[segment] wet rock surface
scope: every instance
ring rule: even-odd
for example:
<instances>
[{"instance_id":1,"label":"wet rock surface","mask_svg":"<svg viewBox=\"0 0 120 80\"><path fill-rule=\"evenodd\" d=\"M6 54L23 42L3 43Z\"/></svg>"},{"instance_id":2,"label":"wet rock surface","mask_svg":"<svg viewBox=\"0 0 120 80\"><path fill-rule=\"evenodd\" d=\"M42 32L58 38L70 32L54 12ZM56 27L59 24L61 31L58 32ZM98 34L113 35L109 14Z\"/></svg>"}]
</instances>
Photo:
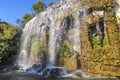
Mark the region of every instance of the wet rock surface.
<instances>
[{"instance_id":1,"label":"wet rock surface","mask_svg":"<svg viewBox=\"0 0 120 80\"><path fill-rule=\"evenodd\" d=\"M38 65L33 65L39 63L44 63L44 69L47 65L57 65L68 68L71 72L80 68L86 73L91 75L112 76L120 76L120 54L119 35L118 30L116 24L116 20L114 12L114 8L112 2L113 1L108 1L102 2L102 0L98 1L99 0L86 3L84 1L76 0L67 0L69 1L65 3L67 4L62 4L61 6L54 8L50 8L41 13L34 17L31 21L27 23L23 31L21 50L18 61L18 65L22 65L28 68L27 71L36 70L40 71L39 70ZM58 70L53 70L53 73L51 70L51 75L55 77L54 73ZM44 58L40 59L41 54L45 54ZM47 70L45 74L49 74ZM93 7L88 5L94 4L93 5Z\"/></svg>"},{"instance_id":2,"label":"wet rock surface","mask_svg":"<svg viewBox=\"0 0 120 80\"><path fill-rule=\"evenodd\" d=\"M33 66L25 70L28 71L34 71L38 72L42 70L42 68L41 64L34 64Z\"/></svg>"},{"instance_id":3,"label":"wet rock surface","mask_svg":"<svg viewBox=\"0 0 120 80\"><path fill-rule=\"evenodd\" d=\"M60 67L49 67L45 68L42 72L42 76L44 77L55 78L56 76L56 78L67 74L66 70L64 68Z\"/></svg>"}]
</instances>

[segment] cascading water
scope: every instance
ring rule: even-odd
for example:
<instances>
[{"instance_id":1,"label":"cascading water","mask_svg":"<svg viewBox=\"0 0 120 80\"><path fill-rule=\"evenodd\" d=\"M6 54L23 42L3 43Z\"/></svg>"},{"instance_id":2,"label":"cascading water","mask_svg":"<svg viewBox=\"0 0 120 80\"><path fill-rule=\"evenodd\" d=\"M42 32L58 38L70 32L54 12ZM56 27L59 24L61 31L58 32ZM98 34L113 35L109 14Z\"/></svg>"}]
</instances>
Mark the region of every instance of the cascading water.
<instances>
[{"instance_id":1,"label":"cascading water","mask_svg":"<svg viewBox=\"0 0 120 80\"><path fill-rule=\"evenodd\" d=\"M60 51L63 41L67 38L67 33L69 37L70 40L72 38L73 41L71 41L72 43L72 48L74 51L75 52L80 53L80 44L81 46L80 39L80 21L78 20L79 18L78 16L80 15L79 10L79 8L77 8L78 11L75 16L70 15L66 16L67 15L62 15L59 13L57 13L61 11L59 10L66 10L72 8L71 3L71 1L67 1L69 2L65 4L60 3L58 3L62 5L56 8L58 9L52 8L52 7L43 12L44 13L39 14L32 19L32 20L28 22L23 30L23 32L21 42L21 47L17 62L21 69L26 69L33 66L35 64L41 63L40 62L40 54L44 53L44 52L48 53L48 62L47 62L49 66L55 66L56 64L56 58ZM77 2L77 0L75 1L73 1L73 3ZM71 30L73 34L70 34L70 32ZM59 24L58 25L55 23L59 22ZM48 34L47 38L46 35L46 34ZM60 16L55 16L58 15Z\"/></svg>"},{"instance_id":2,"label":"cascading water","mask_svg":"<svg viewBox=\"0 0 120 80\"><path fill-rule=\"evenodd\" d=\"M55 54L56 56L55 49L55 42L56 44L55 35L55 24L53 18L50 18L51 22L50 30L50 34L49 37L50 35L49 40L49 53L48 51L49 55L49 64L47 65L51 66L55 64Z\"/></svg>"},{"instance_id":3,"label":"cascading water","mask_svg":"<svg viewBox=\"0 0 120 80\"><path fill-rule=\"evenodd\" d=\"M22 41L21 44L21 49L20 53L18 57L18 64L21 68L26 69L32 66L34 63L29 57L31 56L31 43L33 39L32 36L34 35L32 34L34 26L33 28L34 25L35 27L35 23L32 22L37 19L36 18L36 17L32 19L29 23L30 24L25 25L27 26L23 29L22 39L20 40ZM37 31L36 34L39 35L39 31Z\"/></svg>"},{"instance_id":4,"label":"cascading water","mask_svg":"<svg viewBox=\"0 0 120 80\"><path fill-rule=\"evenodd\" d=\"M65 3L64 4L60 3L56 5L57 7L55 9L55 6L50 8L34 17L30 22L28 22L23 30L21 46L20 52L18 58L18 64L22 69L26 69L31 67L35 64L39 64L40 62L43 66L42 62L43 64L46 60L46 65L51 66L57 66L57 63L58 55L60 52L62 48L62 43L63 45L64 41L68 41L70 45L70 51L68 52L72 52L72 54L76 56L77 64L77 68L81 69L80 68L80 62L78 58L77 58L81 53L81 45L80 32L81 32L80 28L86 26L85 22L86 16L86 10L83 8L82 7L80 2L78 1L80 0L77 0L73 1L69 1ZM49 56L42 60L40 58L41 54L49 54L47 55ZM62 69L63 68L50 67L50 69L54 71L58 70L58 71ZM76 3L78 5L73 5ZM49 68L47 69L46 67L46 70L49 70ZM57 6L59 5L61 5L62 6ZM71 9L72 11L68 10Z\"/></svg>"},{"instance_id":5,"label":"cascading water","mask_svg":"<svg viewBox=\"0 0 120 80\"><path fill-rule=\"evenodd\" d=\"M17 66L16 68L16 64L12 66L12 69L10 68L12 70L25 71L21 73L34 73L42 76L43 77L47 77L74 78L87 78L85 79L108 78L105 76L100 77L102 76L93 77L86 74L81 70L81 68L88 73L97 75L102 74L103 76L101 69L105 70L106 66L103 69L101 64L100 66L98 60L94 59L93 62L90 62L89 66L87 65L91 59L91 55L93 55L92 53L88 54L85 53L89 53L84 49L88 49L91 53L92 52L91 48L93 43L92 42L93 38L97 35L99 39L99 44L103 36L100 36L99 32L101 31L101 34L104 35L101 30L101 28L105 30L106 30L104 27L106 24L104 20L105 20L105 11L100 9L92 10L90 9L92 8L85 9L86 7L79 1L81 0L63 0L61 1L65 1L48 8L40 14L36 15L33 19L28 22L23 30L23 35L22 33L20 52L18 56L17 62ZM118 7L120 6L117 6L115 10L116 10L116 16L119 16L120 9L119 11ZM95 56L96 54L92 57L99 59L99 52L97 56ZM120 0L115 0L118 5ZM100 54L101 57L104 57L104 54ZM88 63L83 64L85 63L83 62L88 61ZM111 65L109 68L113 69L112 68ZM97 74L97 70L100 69ZM10 69L8 67L8 69L6 71ZM92 66L96 65L95 66L95 67ZM95 71L95 73L91 73L94 72ZM119 25L119 20L118 23ZM107 30L106 32L107 35ZM90 46L91 43L91 47Z\"/></svg>"},{"instance_id":6,"label":"cascading water","mask_svg":"<svg viewBox=\"0 0 120 80\"><path fill-rule=\"evenodd\" d=\"M32 65L40 63L40 54L41 54L46 51L48 51L49 55L49 63L50 65L54 65L55 61L55 44L56 42L55 37L56 39L55 34L55 25L54 20L51 16L49 19L49 13L52 17L51 11L47 10L49 11L45 11L42 13L33 18L30 22L26 24L25 29L24 27L21 41L21 46L20 53L18 57L18 64L22 69L26 69L30 67L32 67ZM50 34L49 37L49 38L46 37L46 34ZM43 49L47 47L47 44L49 48L48 49L48 50ZM48 39L50 40L48 42L47 38ZM46 43L46 47L45 45Z\"/></svg>"}]
</instances>

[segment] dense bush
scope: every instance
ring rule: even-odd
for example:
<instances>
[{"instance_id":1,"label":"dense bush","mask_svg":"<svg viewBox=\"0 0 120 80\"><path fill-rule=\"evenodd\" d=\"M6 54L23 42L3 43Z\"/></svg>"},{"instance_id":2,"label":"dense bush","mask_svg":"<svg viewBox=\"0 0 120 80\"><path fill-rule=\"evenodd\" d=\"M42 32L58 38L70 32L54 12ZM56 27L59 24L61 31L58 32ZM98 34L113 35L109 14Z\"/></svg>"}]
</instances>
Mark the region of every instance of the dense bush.
<instances>
[{"instance_id":1,"label":"dense bush","mask_svg":"<svg viewBox=\"0 0 120 80\"><path fill-rule=\"evenodd\" d=\"M8 64L10 62L12 62L10 61L14 58L12 58L14 54L15 55L17 53L17 49L19 45L18 43L19 41L20 33L20 29L18 27L14 27L14 26L9 24L5 22L1 22L0 25L0 64Z\"/></svg>"}]
</instances>

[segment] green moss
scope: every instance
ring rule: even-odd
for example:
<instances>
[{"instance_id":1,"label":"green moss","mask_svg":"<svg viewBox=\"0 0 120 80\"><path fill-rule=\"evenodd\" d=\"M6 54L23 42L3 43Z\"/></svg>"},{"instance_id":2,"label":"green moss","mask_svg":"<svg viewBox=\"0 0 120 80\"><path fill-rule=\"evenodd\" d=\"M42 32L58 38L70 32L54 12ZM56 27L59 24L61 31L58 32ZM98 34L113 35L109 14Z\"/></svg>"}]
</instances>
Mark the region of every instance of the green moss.
<instances>
[{"instance_id":1,"label":"green moss","mask_svg":"<svg viewBox=\"0 0 120 80\"><path fill-rule=\"evenodd\" d=\"M94 48L95 49L100 49L102 47L97 43L99 42L98 37L98 36L94 37L93 36L92 40ZM103 42L103 46L108 45L106 44L110 44L109 43L106 37L104 37Z\"/></svg>"},{"instance_id":2,"label":"green moss","mask_svg":"<svg viewBox=\"0 0 120 80\"><path fill-rule=\"evenodd\" d=\"M31 50L33 53L40 54L42 50L42 48L39 40L35 39L33 39L31 45Z\"/></svg>"},{"instance_id":3,"label":"green moss","mask_svg":"<svg viewBox=\"0 0 120 80\"><path fill-rule=\"evenodd\" d=\"M68 44L67 43L63 43L62 45L61 52L60 51L61 56L66 57L70 57L71 56L70 53L70 48Z\"/></svg>"},{"instance_id":4,"label":"green moss","mask_svg":"<svg viewBox=\"0 0 120 80\"><path fill-rule=\"evenodd\" d=\"M107 44L109 44L109 43L106 37L104 37L103 44L103 46Z\"/></svg>"},{"instance_id":5,"label":"green moss","mask_svg":"<svg viewBox=\"0 0 120 80\"><path fill-rule=\"evenodd\" d=\"M92 13L92 11L97 10L104 10L105 12L105 20L107 21L106 25L107 33L107 37L104 37L103 42L103 47L102 47L98 44L99 40L98 41L98 36L92 38L93 48L95 49L91 50L90 51L90 47L89 49L86 41L88 40L81 39L83 40L81 41L85 43L82 43L82 47L81 62L81 69L88 74L93 75L105 75L109 76L107 75L116 76L120 76L119 70L120 72L120 70L118 66L120 61L119 56L120 49L119 45L120 41L120 32L119 34L118 29L116 25L116 20L114 12L114 7L113 0L89 0L89 3L87 4L84 3L84 5L88 5L89 7L87 8L89 13ZM88 38L84 35L85 33L83 34L83 38L87 39ZM100 33L101 37L99 38L102 38L102 33L101 35ZM107 38L108 36L108 40Z\"/></svg>"},{"instance_id":6,"label":"green moss","mask_svg":"<svg viewBox=\"0 0 120 80\"><path fill-rule=\"evenodd\" d=\"M98 45L99 39L98 41L98 36L94 37L92 39L94 49L100 49L101 47L102 46Z\"/></svg>"}]
</instances>

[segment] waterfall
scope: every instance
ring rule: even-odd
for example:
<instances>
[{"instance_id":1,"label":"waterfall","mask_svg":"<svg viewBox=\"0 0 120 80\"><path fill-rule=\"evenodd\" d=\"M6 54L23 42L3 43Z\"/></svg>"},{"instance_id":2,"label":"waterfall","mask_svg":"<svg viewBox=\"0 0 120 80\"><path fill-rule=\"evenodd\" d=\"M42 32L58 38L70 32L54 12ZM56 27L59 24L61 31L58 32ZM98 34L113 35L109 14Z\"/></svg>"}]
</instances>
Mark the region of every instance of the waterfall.
<instances>
[{"instance_id":1,"label":"waterfall","mask_svg":"<svg viewBox=\"0 0 120 80\"><path fill-rule=\"evenodd\" d=\"M49 51L48 49L49 57L49 63L52 65L54 65L55 61L54 63L55 59L55 40L56 42L55 37L55 27L54 23L55 24L52 18L49 18L49 14L50 15L52 16L51 11L47 10L49 11L45 11L42 13L37 15L31 20L26 24L23 30L22 38L21 39L21 43L20 52L18 56L17 63L22 69L26 69L31 67L35 64L41 63L40 62L40 54L44 53L46 50L45 49L47 44L49 45L48 47ZM51 34L49 36L51 37L49 37L49 42L47 42L48 40L45 39L47 39L46 36L47 33ZM50 27L50 31L49 29ZM51 22L53 23L50 23Z\"/></svg>"},{"instance_id":2,"label":"waterfall","mask_svg":"<svg viewBox=\"0 0 120 80\"><path fill-rule=\"evenodd\" d=\"M20 52L18 56L17 62L21 69L26 69L31 67L35 64L43 63L41 62L44 60L41 60L40 55L45 53L48 54L48 59L46 59L48 67L49 66L56 66L57 58L58 54L60 53L61 47L64 41L68 39L66 38L70 38L68 40L72 42L70 43L72 48L75 53L79 53L80 55L81 51L80 32L80 28L81 24L79 18L81 14L79 11L79 7L78 6L74 6L76 7L76 10L71 12L68 12L70 8L71 10L73 7L72 5L78 1L78 0L75 1L73 1L73 3L69 1L70 2L60 5L62 6L56 7L57 9L51 7L41 13L37 15L31 20L26 24L23 30L22 38L21 39L21 43ZM83 12L82 16L86 16ZM81 3L78 3L79 6L81 6ZM74 11L75 15L73 17L73 13ZM66 10L67 11L65 11L62 10ZM61 4L60 2L59 4ZM72 35L71 33L72 31ZM66 14L63 14L64 13ZM47 35L49 36L46 36Z\"/></svg>"},{"instance_id":3,"label":"waterfall","mask_svg":"<svg viewBox=\"0 0 120 80\"><path fill-rule=\"evenodd\" d=\"M21 40L21 47L20 52L18 56L18 64L22 69L26 69L33 65L34 64L31 60L30 62L30 58L29 58L31 54L30 55L30 50L32 38L32 29L35 27L31 27L35 24L33 22L36 18L37 17L33 18L28 24L27 23L24 29L23 28L23 32Z\"/></svg>"},{"instance_id":4,"label":"waterfall","mask_svg":"<svg viewBox=\"0 0 120 80\"><path fill-rule=\"evenodd\" d=\"M21 43L20 52L18 56L17 62L19 66L23 69L26 69L30 67L34 64L39 63L40 58L38 54L41 52L39 50L42 44L43 40L43 38L41 38L41 36L46 34L44 33L45 31L43 27L42 23L40 23L41 19L38 19L42 16L40 15L38 15L35 17L30 21L29 20L29 24L28 22L23 30L22 38L21 39ZM45 21L44 19L43 21Z\"/></svg>"},{"instance_id":5,"label":"waterfall","mask_svg":"<svg viewBox=\"0 0 120 80\"><path fill-rule=\"evenodd\" d=\"M81 46L80 33L80 29L81 25L79 24L81 24L80 20L78 16L80 15L80 13L76 13L75 17L74 15L74 21L76 22L72 22L75 24L72 26L75 26L73 30L74 30L75 34L74 32L72 36L73 38L73 44L74 42L73 46L74 52L77 54L75 55L81 54Z\"/></svg>"},{"instance_id":6,"label":"waterfall","mask_svg":"<svg viewBox=\"0 0 120 80\"><path fill-rule=\"evenodd\" d=\"M56 56L55 49L55 42L56 44L55 35L55 24L53 19L51 18L50 17L51 23L49 34L50 34L49 37L50 35L49 40L49 53L48 51L49 55L49 64L47 65L51 65L50 66L55 64L55 54Z\"/></svg>"}]
</instances>

